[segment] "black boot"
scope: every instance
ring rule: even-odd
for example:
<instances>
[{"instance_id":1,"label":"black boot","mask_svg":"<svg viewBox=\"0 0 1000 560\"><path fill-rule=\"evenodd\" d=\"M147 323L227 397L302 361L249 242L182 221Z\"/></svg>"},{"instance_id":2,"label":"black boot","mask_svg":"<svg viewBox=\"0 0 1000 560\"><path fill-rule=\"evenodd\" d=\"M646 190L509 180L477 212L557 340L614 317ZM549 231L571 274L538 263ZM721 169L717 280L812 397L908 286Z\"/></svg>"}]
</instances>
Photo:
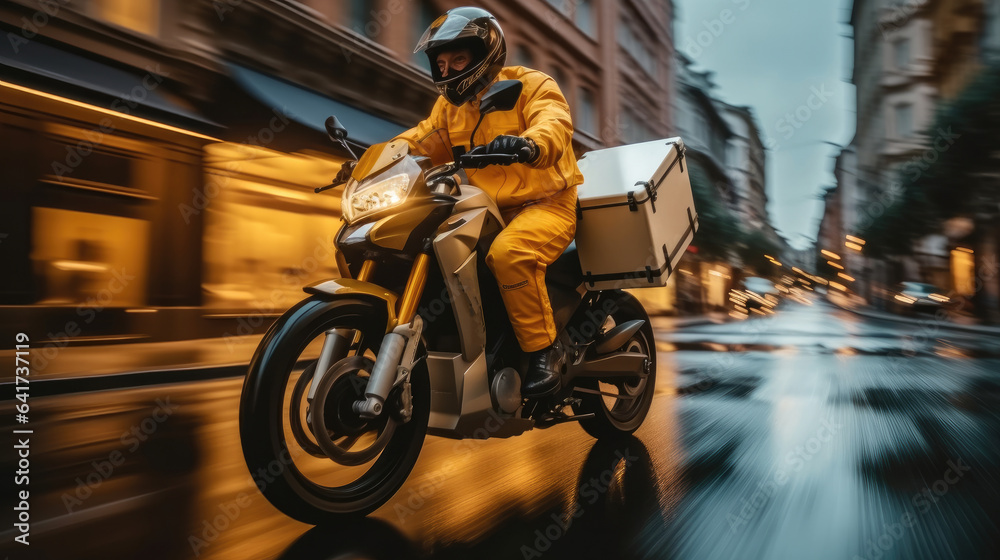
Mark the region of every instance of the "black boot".
<instances>
[{"instance_id":1,"label":"black boot","mask_svg":"<svg viewBox=\"0 0 1000 560\"><path fill-rule=\"evenodd\" d=\"M560 372L563 360L562 354L555 344L540 350L529 354L528 369L525 381L521 391L523 396L535 398L551 395L558 391L560 383Z\"/></svg>"}]
</instances>

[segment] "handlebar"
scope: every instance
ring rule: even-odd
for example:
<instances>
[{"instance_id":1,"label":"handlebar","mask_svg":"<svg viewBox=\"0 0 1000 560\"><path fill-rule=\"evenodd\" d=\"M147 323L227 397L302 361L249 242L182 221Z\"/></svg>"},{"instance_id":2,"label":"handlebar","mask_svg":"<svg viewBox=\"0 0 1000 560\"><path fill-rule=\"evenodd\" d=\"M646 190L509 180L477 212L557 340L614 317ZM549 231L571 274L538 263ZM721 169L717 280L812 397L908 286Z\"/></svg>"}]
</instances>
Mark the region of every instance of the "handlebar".
<instances>
[{"instance_id":1,"label":"handlebar","mask_svg":"<svg viewBox=\"0 0 1000 560\"><path fill-rule=\"evenodd\" d=\"M314 189L314 193L318 193L317 194L330 189L335 188L346 183L347 182L339 182L335 181L329 185L322 187L318 187Z\"/></svg>"},{"instance_id":2,"label":"handlebar","mask_svg":"<svg viewBox=\"0 0 1000 560\"><path fill-rule=\"evenodd\" d=\"M486 154L471 152L459 156L454 168L444 170L442 173L446 175L453 173L459 168L468 169L481 169L491 165L511 165L520 161L520 156L516 154ZM331 184L323 187L314 188L314 192L319 193L339 186L345 183L335 181Z\"/></svg>"},{"instance_id":3,"label":"handlebar","mask_svg":"<svg viewBox=\"0 0 1000 560\"><path fill-rule=\"evenodd\" d=\"M459 157L457 163L459 167L464 168L482 169L490 165L510 165L519 162L519 156L515 154L482 154L468 153Z\"/></svg>"}]
</instances>

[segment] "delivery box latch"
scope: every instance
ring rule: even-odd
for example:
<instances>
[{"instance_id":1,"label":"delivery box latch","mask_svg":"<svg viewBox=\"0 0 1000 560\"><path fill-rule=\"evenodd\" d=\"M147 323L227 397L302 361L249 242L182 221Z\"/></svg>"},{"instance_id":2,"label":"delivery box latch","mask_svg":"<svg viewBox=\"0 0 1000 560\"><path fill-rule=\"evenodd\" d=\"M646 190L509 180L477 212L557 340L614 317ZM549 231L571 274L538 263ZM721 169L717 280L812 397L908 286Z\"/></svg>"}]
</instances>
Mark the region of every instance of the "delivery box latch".
<instances>
[{"instance_id":1,"label":"delivery box latch","mask_svg":"<svg viewBox=\"0 0 1000 560\"><path fill-rule=\"evenodd\" d=\"M635 186L643 186L647 194L648 199L651 205L651 212L656 213L655 201L657 200L657 186L652 183L648 181L640 181L636 183L635 182Z\"/></svg>"}]
</instances>

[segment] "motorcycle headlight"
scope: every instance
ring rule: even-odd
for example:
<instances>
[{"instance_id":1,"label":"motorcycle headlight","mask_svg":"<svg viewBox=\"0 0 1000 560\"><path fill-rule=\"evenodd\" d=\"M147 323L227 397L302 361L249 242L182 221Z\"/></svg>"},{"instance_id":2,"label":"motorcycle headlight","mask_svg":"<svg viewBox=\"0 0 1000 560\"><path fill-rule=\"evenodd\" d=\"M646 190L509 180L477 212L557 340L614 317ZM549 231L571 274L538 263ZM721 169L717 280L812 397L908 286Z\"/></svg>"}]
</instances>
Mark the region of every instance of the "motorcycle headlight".
<instances>
[{"instance_id":1,"label":"motorcycle headlight","mask_svg":"<svg viewBox=\"0 0 1000 560\"><path fill-rule=\"evenodd\" d=\"M359 182L352 179L344 191L342 202L342 209L346 219L349 223L368 215L398 205L404 201L414 180L413 171L405 166L394 166L383 173Z\"/></svg>"}]
</instances>

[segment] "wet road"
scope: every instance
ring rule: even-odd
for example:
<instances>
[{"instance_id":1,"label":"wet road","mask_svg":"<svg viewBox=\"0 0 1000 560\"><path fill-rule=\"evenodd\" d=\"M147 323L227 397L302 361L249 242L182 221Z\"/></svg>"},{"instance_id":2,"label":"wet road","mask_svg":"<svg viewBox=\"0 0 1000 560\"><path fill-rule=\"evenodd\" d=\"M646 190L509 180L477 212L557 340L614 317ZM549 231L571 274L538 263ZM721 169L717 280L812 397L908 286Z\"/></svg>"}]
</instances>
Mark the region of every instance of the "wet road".
<instances>
[{"instance_id":1,"label":"wet road","mask_svg":"<svg viewBox=\"0 0 1000 560\"><path fill-rule=\"evenodd\" d=\"M657 333L659 356L657 394L644 426L628 441L598 445L576 425L563 425L510 439L464 442L428 437L414 472L394 499L364 520L314 529L283 517L258 494L241 458L237 426L238 379L41 398L32 401L30 547L13 544L14 531L3 531L3 554L12 558L375 558L830 558L995 558L1000 541L1000 339L943 329L931 322L921 325L866 321L816 300L809 305L788 304L772 317ZM10 452L3 453L3 473L17 470ZM0 405L3 422L14 417L11 400ZM10 527L11 508L5 507L3 528Z\"/></svg>"}]
</instances>

